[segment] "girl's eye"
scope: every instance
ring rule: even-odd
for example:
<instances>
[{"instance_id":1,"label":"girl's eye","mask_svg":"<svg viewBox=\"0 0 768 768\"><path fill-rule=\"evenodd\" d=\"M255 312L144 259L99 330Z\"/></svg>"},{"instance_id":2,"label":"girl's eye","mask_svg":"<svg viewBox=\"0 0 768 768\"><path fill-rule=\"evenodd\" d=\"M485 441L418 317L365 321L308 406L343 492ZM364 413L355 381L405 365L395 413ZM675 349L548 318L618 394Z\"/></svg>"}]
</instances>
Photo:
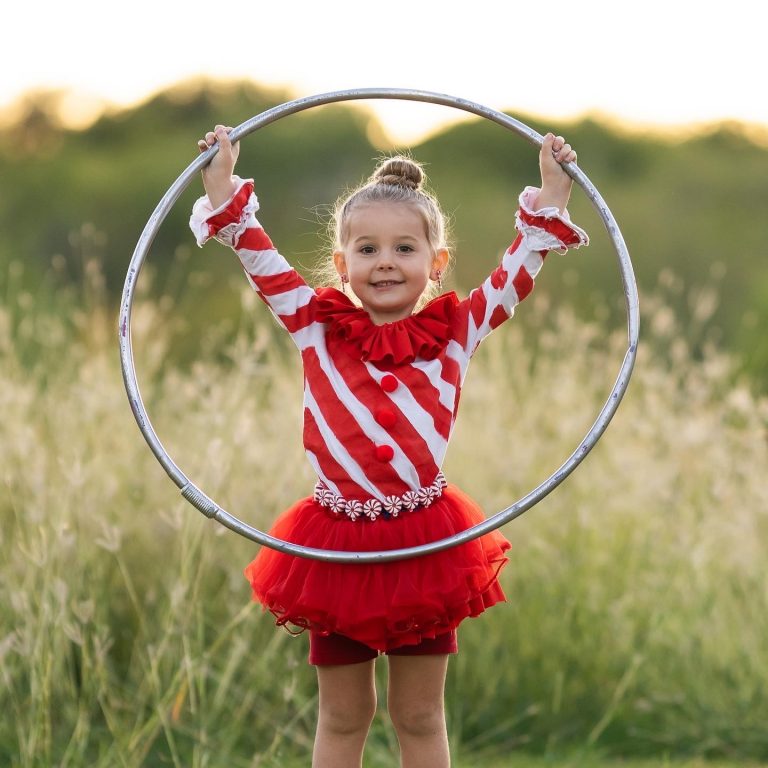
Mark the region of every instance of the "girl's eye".
<instances>
[{"instance_id":1,"label":"girl's eye","mask_svg":"<svg viewBox=\"0 0 768 768\"><path fill-rule=\"evenodd\" d=\"M410 253L414 250L411 246L407 245L402 245L398 247L398 251L406 253Z\"/></svg>"},{"instance_id":2,"label":"girl's eye","mask_svg":"<svg viewBox=\"0 0 768 768\"><path fill-rule=\"evenodd\" d=\"M370 246L363 246L360 248L360 252L364 254L371 254L375 252L375 251L374 247L369 245Z\"/></svg>"}]
</instances>

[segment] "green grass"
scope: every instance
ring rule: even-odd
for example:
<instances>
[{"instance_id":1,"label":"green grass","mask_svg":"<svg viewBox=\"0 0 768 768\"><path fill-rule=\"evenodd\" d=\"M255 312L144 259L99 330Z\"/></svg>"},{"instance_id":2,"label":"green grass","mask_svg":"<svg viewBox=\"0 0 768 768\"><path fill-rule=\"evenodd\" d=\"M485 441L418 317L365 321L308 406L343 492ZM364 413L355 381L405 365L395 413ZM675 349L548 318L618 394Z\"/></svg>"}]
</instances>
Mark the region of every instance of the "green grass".
<instances>
[{"instance_id":1,"label":"green grass","mask_svg":"<svg viewBox=\"0 0 768 768\"><path fill-rule=\"evenodd\" d=\"M604 757L576 752L549 757L538 757L514 752L504 757L477 755L452 760L453 768L763 768L768 764L749 761L730 761L695 759L675 759L662 756L652 759L627 759ZM393 756L387 757L378 755L372 759L363 761L365 768L389 768L398 764ZM306 759L296 761L268 763L264 764L264 768L305 768L308 764Z\"/></svg>"},{"instance_id":2,"label":"green grass","mask_svg":"<svg viewBox=\"0 0 768 768\"><path fill-rule=\"evenodd\" d=\"M459 763L456 768L521 768L751 768L757 768L758 763L730 762L695 760L673 760L662 758L651 760L626 760L583 757L570 757L566 756L555 759L510 756L503 760L487 762L468 761Z\"/></svg>"},{"instance_id":3,"label":"green grass","mask_svg":"<svg viewBox=\"0 0 768 768\"><path fill-rule=\"evenodd\" d=\"M447 696L449 735L458 766L745 767L768 758L768 605L763 564L768 538L767 442L768 406L733 377L730 361L715 349L694 360L665 305L645 297L646 334L629 394L603 440L564 486L505 530L515 546L503 579L510 602L461 627L461 652L450 665ZM314 727L316 692L303 638L290 638L249 603L242 568L254 554L252 545L206 520L183 501L146 448L130 415L119 372L111 314L100 300L97 280L86 303L62 316L29 307L28 299L7 297L0 309L0 643L0 764L10 768L170 766L188 768L306 765ZM154 306L141 296L134 317L137 364L145 400L162 441L185 472L225 508L261 527L313 482L300 448L301 380L294 356L272 345L270 330L261 323L239 329L233 341L213 328L190 371L165 365L177 318L170 300ZM467 380L446 473L494 513L545 478L575 447L609 390L626 342L621 332L606 338L602 327L578 322L564 309L550 312L542 297L482 348ZM395 740L383 716L374 724L367 756L371 768L396 765Z\"/></svg>"},{"instance_id":4,"label":"green grass","mask_svg":"<svg viewBox=\"0 0 768 768\"><path fill-rule=\"evenodd\" d=\"M503 758L477 756L452 761L454 768L761 768L766 763L746 762L725 762L717 760L687 759L673 759L662 757L650 760L641 760L609 758L579 754L568 754L547 758L513 753ZM275 764L274 768L306 768L307 762ZM366 768L383 768L397 764L391 762L365 762Z\"/></svg>"}]
</instances>

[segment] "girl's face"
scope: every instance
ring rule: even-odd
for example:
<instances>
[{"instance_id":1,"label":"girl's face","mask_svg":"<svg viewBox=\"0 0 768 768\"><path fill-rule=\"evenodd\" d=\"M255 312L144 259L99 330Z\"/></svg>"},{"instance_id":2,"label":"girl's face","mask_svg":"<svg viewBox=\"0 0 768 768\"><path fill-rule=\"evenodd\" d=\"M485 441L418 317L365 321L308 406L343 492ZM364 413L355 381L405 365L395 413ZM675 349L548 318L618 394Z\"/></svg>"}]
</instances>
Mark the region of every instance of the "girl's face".
<instances>
[{"instance_id":1,"label":"girl's face","mask_svg":"<svg viewBox=\"0 0 768 768\"><path fill-rule=\"evenodd\" d=\"M437 279L439 270L445 269L449 256L445 249L434 250L427 237L425 223L419 211L406 203L381 202L366 205L355 209L348 218L347 237L342 250L334 253L334 262L340 275L346 274L352 289L375 324L393 322L410 316L430 279Z\"/></svg>"}]
</instances>

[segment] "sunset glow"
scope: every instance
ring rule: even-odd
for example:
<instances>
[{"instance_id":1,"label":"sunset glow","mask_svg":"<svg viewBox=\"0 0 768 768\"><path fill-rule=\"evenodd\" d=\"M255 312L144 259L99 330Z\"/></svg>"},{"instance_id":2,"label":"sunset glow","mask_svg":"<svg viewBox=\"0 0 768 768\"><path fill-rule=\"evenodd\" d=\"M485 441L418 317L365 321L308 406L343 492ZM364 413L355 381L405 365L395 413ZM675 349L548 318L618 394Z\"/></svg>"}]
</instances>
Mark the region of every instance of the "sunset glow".
<instances>
[{"instance_id":1,"label":"sunset glow","mask_svg":"<svg viewBox=\"0 0 768 768\"><path fill-rule=\"evenodd\" d=\"M6 32L1 52L0 109L8 113L11 104L30 89L64 89L76 92L61 103L61 110L70 125L86 123L106 103L125 107L190 77L247 78L264 85L288 89L292 96L357 87L401 87L437 91L471 99L495 108L559 119L590 113L641 126L676 126L731 118L768 127L768 105L761 80L765 70L764 31L768 22L768 5L732 0L725 13L691 2L610 3L599 0L577 3L554 0L541 5L514 3L476 3L470 16L465 5L391 0L385 8L343 0L329 3L256 4L237 11L193 0L183 6L139 0L120 6L81 0L65 4L46 3L31 37L28 9L13 3L2 12ZM425 105L379 102L370 105L391 135L409 142L457 115L451 110Z\"/></svg>"}]
</instances>

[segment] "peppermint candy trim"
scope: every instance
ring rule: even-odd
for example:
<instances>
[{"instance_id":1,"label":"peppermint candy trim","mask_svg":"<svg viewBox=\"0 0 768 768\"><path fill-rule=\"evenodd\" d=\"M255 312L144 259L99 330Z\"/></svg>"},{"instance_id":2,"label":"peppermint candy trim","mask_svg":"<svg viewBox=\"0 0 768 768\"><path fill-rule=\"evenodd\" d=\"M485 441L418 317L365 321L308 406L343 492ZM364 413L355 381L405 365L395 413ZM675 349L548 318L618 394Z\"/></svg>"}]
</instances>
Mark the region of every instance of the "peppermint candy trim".
<instances>
[{"instance_id":1,"label":"peppermint candy trim","mask_svg":"<svg viewBox=\"0 0 768 768\"><path fill-rule=\"evenodd\" d=\"M400 497L393 495L387 495L383 501L371 498L365 501L355 500L347 500L330 490L322 481L318 481L314 488L313 497L314 501L339 516L345 516L354 521L364 517L372 521L382 518L397 518L402 511L411 512L423 507L429 507L434 500L440 497L447 486L447 482L442 472L439 472L432 484L415 490L408 491Z\"/></svg>"},{"instance_id":2,"label":"peppermint candy trim","mask_svg":"<svg viewBox=\"0 0 768 768\"><path fill-rule=\"evenodd\" d=\"M414 511L419 504L418 493L415 491L409 491L402 495L403 507L409 511Z\"/></svg>"},{"instance_id":3,"label":"peppermint candy trim","mask_svg":"<svg viewBox=\"0 0 768 768\"><path fill-rule=\"evenodd\" d=\"M354 521L358 519L362 515L363 511L363 502L356 500L348 500L346 503L346 513L349 518Z\"/></svg>"},{"instance_id":4,"label":"peppermint candy trim","mask_svg":"<svg viewBox=\"0 0 768 768\"><path fill-rule=\"evenodd\" d=\"M427 506L431 505L433 498L428 487L421 487L416 493L416 497L420 506Z\"/></svg>"},{"instance_id":5,"label":"peppermint candy trim","mask_svg":"<svg viewBox=\"0 0 768 768\"><path fill-rule=\"evenodd\" d=\"M369 499L363 503L363 512L372 522L382 513L382 503L375 499Z\"/></svg>"},{"instance_id":6,"label":"peppermint candy trim","mask_svg":"<svg viewBox=\"0 0 768 768\"><path fill-rule=\"evenodd\" d=\"M383 506L384 511L392 517L398 517L402 504L400 497L389 495L384 499Z\"/></svg>"},{"instance_id":7,"label":"peppermint candy trim","mask_svg":"<svg viewBox=\"0 0 768 768\"><path fill-rule=\"evenodd\" d=\"M340 516L346 514L346 501L340 496L334 495L332 502L328 505L325 505L329 507L333 513Z\"/></svg>"}]
</instances>

